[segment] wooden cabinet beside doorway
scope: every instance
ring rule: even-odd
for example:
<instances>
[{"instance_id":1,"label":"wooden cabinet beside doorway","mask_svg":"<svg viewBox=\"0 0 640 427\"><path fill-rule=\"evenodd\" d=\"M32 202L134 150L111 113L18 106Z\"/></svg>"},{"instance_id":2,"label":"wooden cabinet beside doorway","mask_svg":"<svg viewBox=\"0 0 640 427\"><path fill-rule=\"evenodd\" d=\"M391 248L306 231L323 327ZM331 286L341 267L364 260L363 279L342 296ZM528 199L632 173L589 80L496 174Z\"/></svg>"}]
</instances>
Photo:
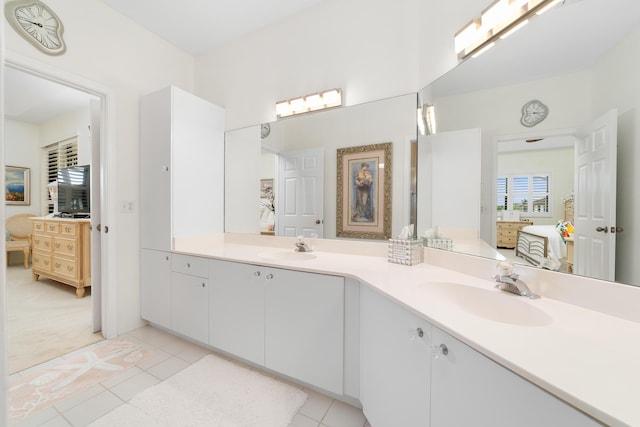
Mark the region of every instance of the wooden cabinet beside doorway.
<instances>
[{"instance_id":1,"label":"wooden cabinet beside doorway","mask_svg":"<svg viewBox=\"0 0 640 427\"><path fill-rule=\"evenodd\" d=\"M91 287L90 221L86 219L73 219L35 218L33 222L32 237L32 272L34 280L38 280L41 275L75 287L77 297L82 298L85 293L85 287Z\"/></svg>"}]
</instances>

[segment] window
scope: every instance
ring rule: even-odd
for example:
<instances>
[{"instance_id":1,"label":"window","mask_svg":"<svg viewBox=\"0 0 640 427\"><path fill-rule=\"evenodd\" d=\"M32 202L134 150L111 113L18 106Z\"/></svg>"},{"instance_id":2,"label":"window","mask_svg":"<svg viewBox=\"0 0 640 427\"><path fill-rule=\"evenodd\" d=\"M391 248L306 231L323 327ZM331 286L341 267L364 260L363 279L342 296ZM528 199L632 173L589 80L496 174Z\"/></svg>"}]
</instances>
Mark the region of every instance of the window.
<instances>
[{"instance_id":1,"label":"window","mask_svg":"<svg viewBox=\"0 0 640 427\"><path fill-rule=\"evenodd\" d=\"M529 216L538 216L542 217L551 216L552 208L550 204L551 197L550 190L550 176L547 174L533 174L531 175L511 175L498 177L496 182L497 210L499 213L506 210L512 210L519 211Z\"/></svg>"},{"instance_id":2,"label":"window","mask_svg":"<svg viewBox=\"0 0 640 427\"><path fill-rule=\"evenodd\" d=\"M44 176L46 180L45 185L57 180L57 175L58 169L78 165L78 147L77 136L69 139L52 144L44 148L45 151L46 161ZM52 213L54 210L53 202L49 196L48 191L45 191L46 204L48 213Z\"/></svg>"}]
</instances>

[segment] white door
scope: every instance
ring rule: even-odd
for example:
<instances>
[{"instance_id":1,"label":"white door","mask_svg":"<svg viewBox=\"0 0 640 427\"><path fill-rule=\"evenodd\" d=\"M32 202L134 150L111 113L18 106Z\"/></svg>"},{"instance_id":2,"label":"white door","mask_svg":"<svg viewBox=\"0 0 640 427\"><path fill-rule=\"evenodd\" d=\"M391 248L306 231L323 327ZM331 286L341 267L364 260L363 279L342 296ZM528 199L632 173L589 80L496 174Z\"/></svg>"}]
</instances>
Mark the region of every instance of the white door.
<instances>
[{"instance_id":1,"label":"white door","mask_svg":"<svg viewBox=\"0 0 640 427\"><path fill-rule=\"evenodd\" d=\"M96 228L96 225L101 223L101 194L102 185L100 155L100 130L101 102L95 98L90 101L91 122L90 127L91 149L91 198L90 202L91 214L91 236L90 240L91 244L91 289L92 305L93 333L102 330L102 317L101 278L102 274L101 267L102 260L101 245L101 231Z\"/></svg>"},{"instance_id":2,"label":"white door","mask_svg":"<svg viewBox=\"0 0 640 427\"><path fill-rule=\"evenodd\" d=\"M276 189L276 227L278 236L285 236L294 237L302 235L309 238L314 233L318 238L323 238L324 156L324 148L280 152L278 164L278 185Z\"/></svg>"},{"instance_id":3,"label":"white door","mask_svg":"<svg viewBox=\"0 0 640 427\"><path fill-rule=\"evenodd\" d=\"M578 131L575 152L575 203L574 208L575 236L574 270L576 274L607 280L615 280L616 214L617 110L611 110Z\"/></svg>"},{"instance_id":4,"label":"white door","mask_svg":"<svg viewBox=\"0 0 640 427\"><path fill-rule=\"evenodd\" d=\"M481 174L480 163L482 142L480 128L440 133L428 136L431 150L431 163L428 167L432 170L431 197L432 227L464 230L477 237L480 231L481 190Z\"/></svg>"}]
</instances>

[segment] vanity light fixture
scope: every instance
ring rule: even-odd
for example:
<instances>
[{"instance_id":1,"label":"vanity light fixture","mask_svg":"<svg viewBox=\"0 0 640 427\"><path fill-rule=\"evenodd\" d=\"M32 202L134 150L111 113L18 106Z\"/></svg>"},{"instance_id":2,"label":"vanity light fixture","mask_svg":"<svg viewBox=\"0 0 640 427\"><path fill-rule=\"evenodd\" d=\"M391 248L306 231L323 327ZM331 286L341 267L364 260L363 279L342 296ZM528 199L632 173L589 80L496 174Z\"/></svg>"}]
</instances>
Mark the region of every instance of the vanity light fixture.
<instances>
[{"instance_id":1,"label":"vanity light fixture","mask_svg":"<svg viewBox=\"0 0 640 427\"><path fill-rule=\"evenodd\" d=\"M338 107L342 106L342 91L339 89L333 89L308 95L304 97L300 97L282 101L276 102L276 114L277 118L282 118L294 115L330 108Z\"/></svg>"},{"instance_id":2,"label":"vanity light fixture","mask_svg":"<svg viewBox=\"0 0 640 427\"><path fill-rule=\"evenodd\" d=\"M454 39L455 50L459 60L463 60L470 56L476 56L490 48L500 38L505 38L526 24L531 17L543 13L560 2L562 0L495 0L489 7L484 10L479 18L473 20L456 33Z\"/></svg>"},{"instance_id":3,"label":"vanity light fixture","mask_svg":"<svg viewBox=\"0 0 640 427\"><path fill-rule=\"evenodd\" d=\"M435 106L431 104L424 104L417 108L417 121L420 135L432 135L436 133L436 127Z\"/></svg>"}]
</instances>

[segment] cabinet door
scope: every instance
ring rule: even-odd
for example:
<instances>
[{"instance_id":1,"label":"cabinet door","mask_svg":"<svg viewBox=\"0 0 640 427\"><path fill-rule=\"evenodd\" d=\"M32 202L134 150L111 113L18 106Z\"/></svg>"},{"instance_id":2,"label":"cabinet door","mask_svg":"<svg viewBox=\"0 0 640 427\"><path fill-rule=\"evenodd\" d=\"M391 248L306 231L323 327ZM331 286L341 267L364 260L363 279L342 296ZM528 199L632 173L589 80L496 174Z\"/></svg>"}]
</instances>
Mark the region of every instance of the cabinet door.
<instances>
[{"instance_id":1,"label":"cabinet door","mask_svg":"<svg viewBox=\"0 0 640 427\"><path fill-rule=\"evenodd\" d=\"M264 273L261 267L238 263L210 260L210 266L211 292L210 290L209 344L220 349L260 365L264 365Z\"/></svg>"},{"instance_id":2,"label":"cabinet door","mask_svg":"<svg viewBox=\"0 0 640 427\"><path fill-rule=\"evenodd\" d=\"M170 88L166 88L145 96L141 99L140 118L141 161L140 166L141 192L141 243L143 248L168 251L172 249L171 240L172 235L171 216L171 173L172 169L171 160L171 95Z\"/></svg>"},{"instance_id":3,"label":"cabinet door","mask_svg":"<svg viewBox=\"0 0 640 427\"><path fill-rule=\"evenodd\" d=\"M344 323L344 279L338 277L276 269L266 269L265 336L265 366L276 371L332 392L342 395L343 387Z\"/></svg>"},{"instance_id":4,"label":"cabinet door","mask_svg":"<svg viewBox=\"0 0 640 427\"><path fill-rule=\"evenodd\" d=\"M141 261L141 316L142 318L160 326L167 328L171 328L171 254L167 252L143 249Z\"/></svg>"},{"instance_id":5,"label":"cabinet door","mask_svg":"<svg viewBox=\"0 0 640 427\"><path fill-rule=\"evenodd\" d=\"M436 345L445 344L449 353L432 361L432 404L431 427L463 427L467 426L484 427L529 427L600 426L602 425L562 401L484 356L440 330L433 327L433 341Z\"/></svg>"},{"instance_id":6,"label":"cabinet door","mask_svg":"<svg viewBox=\"0 0 640 427\"><path fill-rule=\"evenodd\" d=\"M174 272L171 275L172 287L171 329L176 332L185 336L201 342L206 343L208 339L208 316L209 310L208 306L209 298L208 279L200 277Z\"/></svg>"},{"instance_id":7,"label":"cabinet door","mask_svg":"<svg viewBox=\"0 0 640 427\"><path fill-rule=\"evenodd\" d=\"M431 349L430 344L430 324L414 315L388 299L363 285L361 289L360 312L361 347L360 398L365 415L372 426L381 427L410 426L429 426Z\"/></svg>"}]
</instances>

